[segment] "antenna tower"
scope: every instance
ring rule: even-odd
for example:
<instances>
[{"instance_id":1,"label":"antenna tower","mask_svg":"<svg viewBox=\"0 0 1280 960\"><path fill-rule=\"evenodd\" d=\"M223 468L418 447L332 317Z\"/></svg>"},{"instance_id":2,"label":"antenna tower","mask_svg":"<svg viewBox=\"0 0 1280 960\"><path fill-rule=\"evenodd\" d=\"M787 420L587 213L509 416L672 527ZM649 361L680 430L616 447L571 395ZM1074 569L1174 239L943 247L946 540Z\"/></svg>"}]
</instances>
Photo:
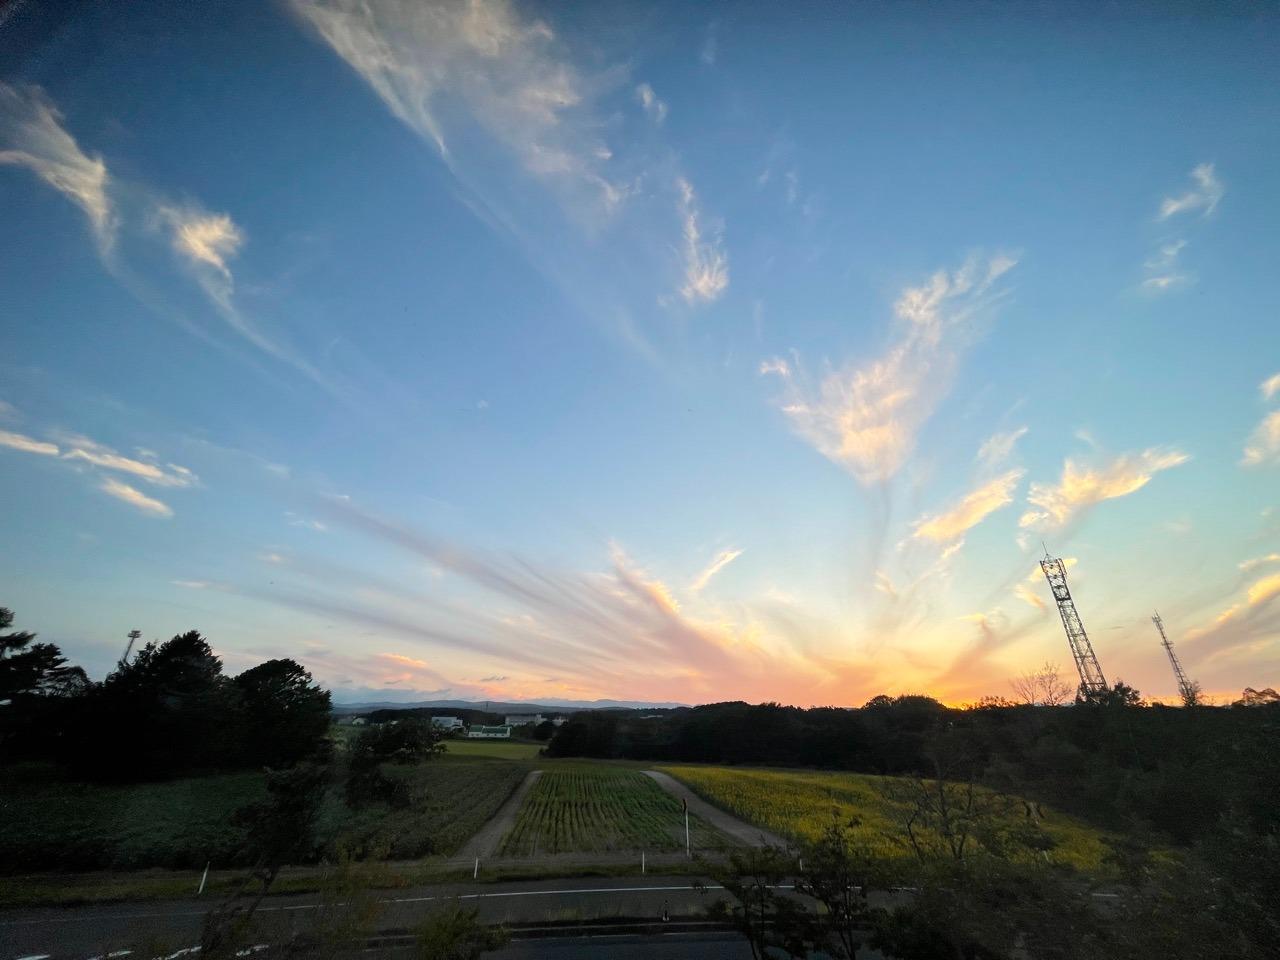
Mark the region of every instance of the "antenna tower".
<instances>
[{"instance_id":1,"label":"antenna tower","mask_svg":"<svg viewBox=\"0 0 1280 960\"><path fill-rule=\"evenodd\" d=\"M1160 635L1161 643L1167 654L1177 681L1180 695L1185 706L1193 706L1198 702L1200 692L1198 684L1188 679L1166 634L1161 616L1156 612L1152 619Z\"/></svg>"},{"instance_id":2,"label":"antenna tower","mask_svg":"<svg viewBox=\"0 0 1280 960\"><path fill-rule=\"evenodd\" d=\"M1107 691L1107 684L1089 639L1077 612L1067 584L1066 569L1062 558L1051 558L1046 551L1046 557L1039 562L1055 599L1080 678L1078 695L1081 699Z\"/></svg>"},{"instance_id":3,"label":"antenna tower","mask_svg":"<svg viewBox=\"0 0 1280 960\"><path fill-rule=\"evenodd\" d=\"M118 664L119 670L124 670L128 665L128 658L136 641L142 636L141 631L135 629L130 631L128 635L129 642L123 655Z\"/></svg>"}]
</instances>

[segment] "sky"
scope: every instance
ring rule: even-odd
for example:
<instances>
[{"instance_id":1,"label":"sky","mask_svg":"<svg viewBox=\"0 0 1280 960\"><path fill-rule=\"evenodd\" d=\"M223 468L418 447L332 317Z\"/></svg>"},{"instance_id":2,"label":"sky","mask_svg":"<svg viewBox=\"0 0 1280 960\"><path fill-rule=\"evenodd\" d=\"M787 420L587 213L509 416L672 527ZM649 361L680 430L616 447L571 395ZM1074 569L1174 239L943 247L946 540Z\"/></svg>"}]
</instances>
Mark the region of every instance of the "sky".
<instances>
[{"instance_id":1,"label":"sky","mask_svg":"<svg viewBox=\"0 0 1280 960\"><path fill-rule=\"evenodd\" d=\"M0 21L0 605L99 678L114 666L133 628L152 640L199 628L233 674L272 656L298 659L343 702L440 698L859 704L877 694L927 693L952 704L1013 693L1009 680L1048 661L1075 672L1038 558L1060 555L1105 675L1163 699L1177 692L1150 616L1158 609L1188 671L1220 703L1280 680L1280 15L1262 6L705 4L283 0L217 4L10 4Z\"/></svg>"}]
</instances>

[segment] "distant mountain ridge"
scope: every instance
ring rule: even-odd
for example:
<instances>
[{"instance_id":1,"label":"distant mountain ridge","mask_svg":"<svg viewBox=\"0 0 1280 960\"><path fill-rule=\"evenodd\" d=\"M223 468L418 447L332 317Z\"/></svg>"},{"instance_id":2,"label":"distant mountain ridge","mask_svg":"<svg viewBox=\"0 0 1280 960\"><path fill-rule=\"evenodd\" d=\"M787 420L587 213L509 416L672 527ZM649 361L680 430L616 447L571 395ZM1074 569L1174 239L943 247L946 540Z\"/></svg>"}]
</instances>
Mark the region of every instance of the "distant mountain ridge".
<instances>
[{"instance_id":1,"label":"distant mountain ridge","mask_svg":"<svg viewBox=\"0 0 1280 960\"><path fill-rule=\"evenodd\" d=\"M371 712L375 710L454 709L483 710L494 713L553 713L574 710L631 709L671 709L689 706L687 704L668 702L650 702L607 700L584 701L564 700L551 700L532 702L445 700L426 700L422 701L381 701L350 703L334 703L332 709L334 714L357 714Z\"/></svg>"}]
</instances>

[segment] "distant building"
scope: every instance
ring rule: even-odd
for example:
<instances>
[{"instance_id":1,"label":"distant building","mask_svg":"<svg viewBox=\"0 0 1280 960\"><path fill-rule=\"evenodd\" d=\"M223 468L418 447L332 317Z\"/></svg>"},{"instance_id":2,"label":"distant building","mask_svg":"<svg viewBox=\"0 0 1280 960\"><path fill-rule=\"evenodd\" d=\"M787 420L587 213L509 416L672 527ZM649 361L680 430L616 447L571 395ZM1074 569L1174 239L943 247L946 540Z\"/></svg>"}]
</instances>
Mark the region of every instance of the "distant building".
<instances>
[{"instance_id":1,"label":"distant building","mask_svg":"<svg viewBox=\"0 0 1280 960\"><path fill-rule=\"evenodd\" d=\"M560 717L552 720L553 725L558 728L566 722L566 718Z\"/></svg>"},{"instance_id":2,"label":"distant building","mask_svg":"<svg viewBox=\"0 0 1280 960\"><path fill-rule=\"evenodd\" d=\"M449 732L463 729L464 724L461 719L451 716L434 716L430 718L433 727Z\"/></svg>"},{"instance_id":3,"label":"distant building","mask_svg":"<svg viewBox=\"0 0 1280 960\"><path fill-rule=\"evenodd\" d=\"M476 725L469 728L467 735L468 738L477 739L509 739L511 735L511 727L506 725L500 726L490 726Z\"/></svg>"},{"instance_id":4,"label":"distant building","mask_svg":"<svg viewBox=\"0 0 1280 960\"><path fill-rule=\"evenodd\" d=\"M537 725L543 722L545 718L540 714L518 714L516 715L507 715L504 722L508 726L512 726Z\"/></svg>"},{"instance_id":5,"label":"distant building","mask_svg":"<svg viewBox=\"0 0 1280 960\"><path fill-rule=\"evenodd\" d=\"M350 721L352 726L359 725L366 725L367 720L363 717L355 717Z\"/></svg>"}]
</instances>

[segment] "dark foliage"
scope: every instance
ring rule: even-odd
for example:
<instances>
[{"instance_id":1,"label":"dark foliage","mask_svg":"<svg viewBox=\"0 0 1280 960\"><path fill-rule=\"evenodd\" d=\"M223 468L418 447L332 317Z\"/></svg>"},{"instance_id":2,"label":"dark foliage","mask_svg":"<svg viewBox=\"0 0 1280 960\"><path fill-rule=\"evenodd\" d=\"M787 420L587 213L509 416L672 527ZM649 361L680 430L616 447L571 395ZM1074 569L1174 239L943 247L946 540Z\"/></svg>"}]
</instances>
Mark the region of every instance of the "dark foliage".
<instances>
[{"instance_id":1,"label":"dark foliage","mask_svg":"<svg viewBox=\"0 0 1280 960\"><path fill-rule=\"evenodd\" d=\"M305 668L291 660L271 660L232 679L223 675L221 662L199 631L192 630L162 642L147 642L129 662L122 661L101 683L91 683L80 668L68 665L55 645L32 643L33 633L0 634L0 746L4 760L53 761L67 765L76 776L105 781L161 780L186 775L263 766L282 767L320 755L326 747L330 705L328 692L318 688ZM12 624L12 613L0 608L0 630Z\"/></svg>"},{"instance_id":2,"label":"dark foliage","mask_svg":"<svg viewBox=\"0 0 1280 960\"><path fill-rule=\"evenodd\" d=\"M441 732L423 719L404 719L368 728L361 733L352 746L349 759L346 792L348 802L353 806L361 806L373 802L384 802L396 807L408 806L413 801L408 780L386 776L382 769L383 764L407 765L428 760L444 751Z\"/></svg>"},{"instance_id":3,"label":"dark foliage","mask_svg":"<svg viewBox=\"0 0 1280 960\"><path fill-rule=\"evenodd\" d=\"M292 659L277 659L265 662L237 676L233 682L240 695L244 717L244 742L247 758L258 764L274 767L284 765L313 751L323 740L330 722L330 694L313 683L310 673Z\"/></svg>"}]
</instances>

